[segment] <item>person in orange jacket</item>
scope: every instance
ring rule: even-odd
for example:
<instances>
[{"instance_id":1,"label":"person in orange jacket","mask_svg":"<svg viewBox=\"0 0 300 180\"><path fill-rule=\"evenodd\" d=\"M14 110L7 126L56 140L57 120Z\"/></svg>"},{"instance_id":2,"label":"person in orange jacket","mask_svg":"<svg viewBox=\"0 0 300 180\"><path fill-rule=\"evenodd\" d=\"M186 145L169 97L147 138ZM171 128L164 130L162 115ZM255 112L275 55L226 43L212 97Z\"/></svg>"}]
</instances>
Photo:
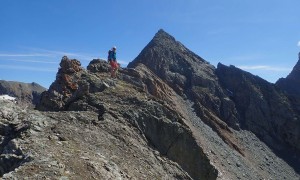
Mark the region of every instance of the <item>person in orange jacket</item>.
<instances>
[{"instance_id":1,"label":"person in orange jacket","mask_svg":"<svg viewBox=\"0 0 300 180\"><path fill-rule=\"evenodd\" d=\"M116 46L114 46L110 51L109 49L108 56L108 62L110 63L111 67L111 76L112 78L116 78L116 74L118 69L118 65L116 55Z\"/></svg>"}]
</instances>

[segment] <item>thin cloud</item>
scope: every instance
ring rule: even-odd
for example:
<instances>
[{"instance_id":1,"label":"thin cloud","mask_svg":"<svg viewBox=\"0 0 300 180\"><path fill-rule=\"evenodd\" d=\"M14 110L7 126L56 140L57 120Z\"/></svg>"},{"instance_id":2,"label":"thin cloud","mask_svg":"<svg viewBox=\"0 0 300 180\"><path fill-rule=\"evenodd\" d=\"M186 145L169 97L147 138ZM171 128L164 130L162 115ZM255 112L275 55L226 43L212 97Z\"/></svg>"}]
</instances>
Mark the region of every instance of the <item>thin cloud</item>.
<instances>
[{"instance_id":1,"label":"thin cloud","mask_svg":"<svg viewBox=\"0 0 300 180\"><path fill-rule=\"evenodd\" d=\"M258 70L271 71L284 72L288 72L292 70L289 68L279 67L275 67L264 65L259 65L249 66L245 66L241 65L243 66L236 66L239 68L245 70Z\"/></svg>"},{"instance_id":2,"label":"thin cloud","mask_svg":"<svg viewBox=\"0 0 300 180\"><path fill-rule=\"evenodd\" d=\"M297 46L300 47L300 41L298 41Z\"/></svg>"},{"instance_id":3,"label":"thin cloud","mask_svg":"<svg viewBox=\"0 0 300 180\"><path fill-rule=\"evenodd\" d=\"M233 56L231 57L225 58L226 61L244 61L255 60L253 59L258 60L266 58L262 55L260 54L250 54L248 55Z\"/></svg>"},{"instance_id":4,"label":"thin cloud","mask_svg":"<svg viewBox=\"0 0 300 180\"><path fill-rule=\"evenodd\" d=\"M64 55L69 56L75 56L79 55L79 54L71 52L59 51L51 50L36 48L32 48L33 50L43 52L48 53L54 56L60 56Z\"/></svg>"},{"instance_id":5,"label":"thin cloud","mask_svg":"<svg viewBox=\"0 0 300 180\"><path fill-rule=\"evenodd\" d=\"M70 58L75 58L81 61L88 61L88 62L94 59L98 59L100 55L95 55L86 53L76 52L72 52L53 50L45 49L41 48L27 47L21 47L32 53L25 54L21 53L0 53L0 57L15 57L14 61L24 62L41 63L47 63L54 64L58 62L53 61L54 57L57 60L63 56L67 56ZM27 57L46 57L48 61L34 60L27 60L21 59ZM123 65L127 65L129 61L118 60L119 63ZM99 58L102 59L107 59L105 58ZM102 54L106 54L104 53L99 53ZM51 60L51 61L48 60L52 59Z\"/></svg>"},{"instance_id":6,"label":"thin cloud","mask_svg":"<svg viewBox=\"0 0 300 180\"><path fill-rule=\"evenodd\" d=\"M228 34L236 32L236 29L232 28L221 28L219 29L210 30L206 33L209 35L217 35Z\"/></svg>"},{"instance_id":7,"label":"thin cloud","mask_svg":"<svg viewBox=\"0 0 300 180\"><path fill-rule=\"evenodd\" d=\"M48 54L50 54L50 56L55 56L53 57L62 56L70 56L76 58L78 58L80 60L86 60L90 61L96 57L97 56L90 55L90 54L74 52L59 51L55 50L51 50L39 48L32 48L32 47L30 48L26 47L26 49L33 51L40 52Z\"/></svg>"},{"instance_id":8,"label":"thin cloud","mask_svg":"<svg viewBox=\"0 0 300 180\"><path fill-rule=\"evenodd\" d=\"M52 55L50 54L35 53L29 54L14 54L0 53L0 57L47 57Z\"/></svg>"},{"instance_id":9,"label":"thin cloud","mask_svg":"<svg viewBox=\"0 0 300 180\"><path fill-rule=\"evenodd\" d=\"M0 65L0 69L8 69L21 70L32 71L47 72L56 72L57 70L58 69L50 68L37 68L25 66L21 66L7 65Z\"/></svg>"},{"instance_id":10,"label":"thin cloud","mask_svg":"<svg viewBox=\"0 0 300 180\"><path fill-rule=\"evenodd\" d=\"M38 63L53 64L58 64L58 62L54 61L49 61L35 60L24 60L10 59L0 59L0 61L10 61L21 62L34 63Z\"/></svg>"}]
</instances>

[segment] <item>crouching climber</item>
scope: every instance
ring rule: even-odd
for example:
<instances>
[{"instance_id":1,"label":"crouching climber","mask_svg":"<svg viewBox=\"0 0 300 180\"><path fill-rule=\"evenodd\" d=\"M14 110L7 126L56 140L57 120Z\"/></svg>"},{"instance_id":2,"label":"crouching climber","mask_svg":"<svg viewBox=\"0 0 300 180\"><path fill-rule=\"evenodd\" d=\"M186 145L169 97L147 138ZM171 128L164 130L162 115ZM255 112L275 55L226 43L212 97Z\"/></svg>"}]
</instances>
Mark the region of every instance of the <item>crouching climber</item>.
<instances>
[{"instance_id":1,"label":"crouching climber","mask_svg":"<svg viewBox=\"0 0 300 180\"><path fill-rule=\"evenodd\" d=\"M116 46L114 46L110 51L109 49L108 56L108 61L111 66L111 68L110 73L111 71L111 76L112 78L116 78L117 71L118 69L118 65L116 57Z\"/></svg>"}]
</instances>

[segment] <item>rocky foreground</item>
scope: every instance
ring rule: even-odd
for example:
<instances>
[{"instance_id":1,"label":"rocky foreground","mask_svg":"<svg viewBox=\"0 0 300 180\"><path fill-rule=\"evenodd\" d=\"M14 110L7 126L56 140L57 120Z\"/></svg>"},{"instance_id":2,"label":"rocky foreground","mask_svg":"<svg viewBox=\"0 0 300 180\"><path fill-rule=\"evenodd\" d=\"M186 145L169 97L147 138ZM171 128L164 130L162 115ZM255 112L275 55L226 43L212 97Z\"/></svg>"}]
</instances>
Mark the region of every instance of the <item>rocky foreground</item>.
<instances>
[{"instance_id":1,"label":"rocky foreground","mask_svg":"<svg viewBox=\"0 0 300 180\"><path fill-rule=\"evenodd\" d=\"M0 172L3 179L42 179L46 178L51 179L152 179L190 179L190 176L175 163L164 157L156 150L152 148L136 128L121 118L116 119L112 115L108 113L104 115L105 119L99 123L98 114L90 111L82 112L71 111L69 112L42 112L25 109L21 109L10 102L0 102L2 109L0 110L1 118L0 134L2 138L0 162Z\"/></svg>"},{"instance_id":2,"label":"rocky foreground","mask_svg":"<svg viewBox=\"0 0 300 180\"><path fill-rule=\"evenodd\" d=\"M109 66L105 61L97 59L91 61L86 70L78 60L63 57L55 80L48 90L43 93L36 110L25 109L10 102L0 101L0 144L0 172L3 179L40 179L44 178L55 179L245 179L299 179L300 165L299 157L300 131L299 113L296 104L298 96L292 96L277 86L232 66L228 67L221 64L216 68L186 48L161 29L128 68L120 69L117 80L109 78Z\"/></svg>"}]
</instances>

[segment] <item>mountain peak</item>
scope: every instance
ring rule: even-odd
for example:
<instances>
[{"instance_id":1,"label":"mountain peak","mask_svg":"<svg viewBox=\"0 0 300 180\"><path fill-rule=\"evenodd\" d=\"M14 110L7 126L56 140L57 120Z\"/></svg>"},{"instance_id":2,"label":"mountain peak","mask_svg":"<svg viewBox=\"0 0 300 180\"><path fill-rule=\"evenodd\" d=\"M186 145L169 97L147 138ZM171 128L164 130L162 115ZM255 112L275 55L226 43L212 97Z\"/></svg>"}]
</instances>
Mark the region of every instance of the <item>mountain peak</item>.
<instances>
[{"instance_id":1,"label":"mountain peak","mask_svg":"<svg viewBox=\"0 0 300 180\"><path fill-rule=\"evenodd\" d=\"M159 29L157 33L166 33L163 29ZM168 34L168 33L167 32L167 34Z\"/></svg>"},{"instance_id":2,"label":"mountain peak","mask_svg":"<svg viewBox=\"0 0 300 180\"><path fill-rule=\"evenodd\" d=\"M153 39L153 41L158 41L156 40L160 41L165 40L170 40L175 42L176 41L174 37L169 34L162 29L160 29L155 35Z\"/></svg>"},{"instance_id":3,"label":"mountain peak","mask_svg":"<svg viewBox=\"0 0 300 180\"><path fill-rule=\"evenodd\" d=\"M167 32L162 29L159 29L157 33L155 34L158 35L169 35Z\"/></svg>"},{"instance_id":4,"label":"mountain peak","mask_svg":"<svg viewBox=\"0 0 300 180\"><path fill-rule=\"evenodd\" d=\"M191 51L178 41L172 36L164 31L165 30L160 29L155 35L154 37L135 59L130 63L128 65L129 68L135 68L141 64L143 64L154 73L163 80L164 80L175 89L181 88L182 89L193 84L197 84L208 79L215 79L214 70L215 68L199 56Z\"/></svg>"},{"instance_id":5,"label":"mountain peak","mask_svg":"<svg viewBox=\"0 0 300 180\"><path fill-rule=\"evenodd\" d=\"M140 63L142 63L155 72L155 71L159 71L162 69L169 68L168 66L172 64L172 66L176 65L178 62L174 64L173 60L174 61L180 61L180 63L188 64L195 63L203 63L203 62L207 63L206 61L191 51L169 34L162 29L160 29L153 38L142 51L133 61L128 64L128 67L132 68L136 67Z\"/></svg>"}]
</instances>

